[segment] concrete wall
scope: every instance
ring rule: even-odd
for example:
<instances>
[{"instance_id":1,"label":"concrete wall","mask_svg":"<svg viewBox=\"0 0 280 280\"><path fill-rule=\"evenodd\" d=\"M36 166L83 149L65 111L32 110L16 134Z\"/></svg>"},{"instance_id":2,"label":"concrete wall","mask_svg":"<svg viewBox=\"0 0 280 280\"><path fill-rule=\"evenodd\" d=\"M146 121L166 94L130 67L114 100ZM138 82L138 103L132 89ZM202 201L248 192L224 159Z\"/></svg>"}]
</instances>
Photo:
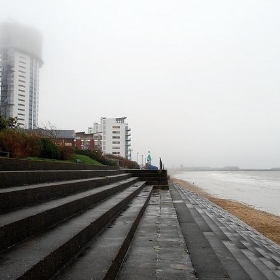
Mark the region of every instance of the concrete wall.
<instances>
[{"instance_id":1,"label":"concrete wall","mask_svg":"<svg viewBox=\"0 0 280 280\"><path fill-rule=\"evenodd\" d=\"M35 161L18 159L2 158L0 156L0 171L13 171L18 170L16 171L25 170L116 170L120 168L113 166L102 166L88 165L75 163L53 162Z\"/></svg>"}]
</instances>

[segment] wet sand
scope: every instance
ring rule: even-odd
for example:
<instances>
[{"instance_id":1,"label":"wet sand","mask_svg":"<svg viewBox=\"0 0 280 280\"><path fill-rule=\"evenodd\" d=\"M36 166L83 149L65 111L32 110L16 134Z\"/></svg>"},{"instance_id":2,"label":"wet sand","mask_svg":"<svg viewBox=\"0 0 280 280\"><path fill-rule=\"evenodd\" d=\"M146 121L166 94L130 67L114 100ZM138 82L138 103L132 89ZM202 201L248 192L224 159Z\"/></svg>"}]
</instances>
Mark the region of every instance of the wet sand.
<instances>
[{"instance_id":1,"label":"wet sand","mask_svg":"<svg viewBox=\"0 0 280 280\"><path fill-rule=\"evenodd\" d=\"M229 200L224 199L216 198L207 193L200 188L188 182L175 178L171 178L171 181L175 182L188 189L189 190L194 192L208 199L214 203L218 205L232 214L258 231L271 240L280 245L280 217L261 211L255 209L244 204L237 202Z\"/></svg>"}]
</instances>

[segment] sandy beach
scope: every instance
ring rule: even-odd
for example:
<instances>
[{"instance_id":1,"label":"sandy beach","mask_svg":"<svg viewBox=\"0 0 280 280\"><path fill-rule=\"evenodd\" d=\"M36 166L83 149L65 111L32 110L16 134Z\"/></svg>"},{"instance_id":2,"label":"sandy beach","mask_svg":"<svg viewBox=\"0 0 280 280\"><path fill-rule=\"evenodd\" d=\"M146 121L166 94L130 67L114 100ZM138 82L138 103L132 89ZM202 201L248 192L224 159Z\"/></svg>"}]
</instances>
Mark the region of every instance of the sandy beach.
<instances>
[{"instance_id":1,"label":"sandy beach","mask_svg":"<svg viewBox=\"0 0 280 280\"><path fill-rule=\"evenodd\" d=\"M191 191L192 191L208 199L214 203L218 205L232 214L258 231L271 240L280 245L280 217L264 212L254 209L244 204L229 200L224 199L216 198L210 195L204 191L200 188L188 182L178 179L170 177L172 181L177 183Z\"/></svg>"}]
</instances>

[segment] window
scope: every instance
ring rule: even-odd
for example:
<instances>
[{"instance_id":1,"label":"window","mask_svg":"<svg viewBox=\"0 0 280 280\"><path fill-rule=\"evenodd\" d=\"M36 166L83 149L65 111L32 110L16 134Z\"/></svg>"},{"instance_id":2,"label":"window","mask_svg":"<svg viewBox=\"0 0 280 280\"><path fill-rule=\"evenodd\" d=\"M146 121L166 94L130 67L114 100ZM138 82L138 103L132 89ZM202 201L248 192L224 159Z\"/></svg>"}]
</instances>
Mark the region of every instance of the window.
<instances>
[{"instance_id":1,"label":"window","mask_svg":"<svg viewBox=\"0 0 280 280\"><path fill-rule=\"evenodd\" d=\"M112 139L120 139L120 136L112 136Z\"/></svg>"},{"instance_id":2,"label":"window","mask_svg":"<svg viewBox=\"0 0 280 280\"><path fill-rule=\"evenodd\" d=\"M113 146L112 149L114 150L119 149L121 148L117 146Z\"/></svg>"},{"instance_id":3,"label":"window","mask_svg":"<svg viewBox=\"0 0 280 280\"><path fill-rule=\"evenodd\" d=\"M119 126L112 126L113 130L114 128L117 129L115 128L119 129L121 127Z\"/></svg>"},{"instance_id":4,"label":"window","mask_svg":"<svg viewBox=\"0 0 280 280\"><path fill-rule=\"evenodd\" d=\"M120 131L112 131L113 134L120 134Z\"/></svg>"},{"instance_id":5,"label":"window","mask_svg":"<svg viewBox=\"0 0 280 280\"><path fill-rule=\"evenodd\" d=\"M112 144L120 144L120 141L113 141Z\"/></svg>"}]
</instances>

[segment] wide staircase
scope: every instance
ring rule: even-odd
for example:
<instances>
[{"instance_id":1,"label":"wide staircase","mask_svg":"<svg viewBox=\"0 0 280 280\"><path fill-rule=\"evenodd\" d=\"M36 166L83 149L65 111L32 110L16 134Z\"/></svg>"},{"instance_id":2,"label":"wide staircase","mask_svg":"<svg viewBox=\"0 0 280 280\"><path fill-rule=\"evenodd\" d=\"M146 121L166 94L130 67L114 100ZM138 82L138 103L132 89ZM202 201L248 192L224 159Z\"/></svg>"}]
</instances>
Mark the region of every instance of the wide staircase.
<instances>
[{"instance_id":1,"label":"wide staircase","mask_svg":"<svg viewBox=\"0 0 280 280\"><path fill-rule=\"evenodd\" d=\"M138 280L153 279L159 280L180 279L218 280L225 279L245 280L249 279L260 280L268 279L273 280L280 279L280 247L216 205L175 183L167 180L167 171L133 170L123 170L106 166L92 167L80 164L69 164L47 163L6 159L0 157L0 279L96 279Z\"/></svg>"},{"instance_id":2,"label":"wide staircase","mask_svg":"<svg viewBox=\"0 0 280 280\"><path fill-rule=\"evenodd\" d=\"M159 254L159 241L165 240L169 238L168 234L159 236L159 227L164 228L171 217L166 215L164 222L160 214L163 210L170 214L169 207L172 202L171 197L160 193L160 185L167 187L167 174L165 170L138 176L141 172L132 173L128 170L106 167L90 167L79 164L53 164L0 158L0 279L115 279L121 267L126 261L127 252L137 228L141 230L145 237L137 248L144 248L147 242L152 251L150 255L156 265ZM173 207L172 226L175 231L178 246L177 250L186 255L185 248L179 234L179 226ZM136 269L132 267L124 272L126 276L120 279L139 279L135 275ZM156 276L157 269L150 260L147 264L143 259L142 265L146 265L147 271ZM145 221L140 228L139 224L144 212L149 221ZM185 275L187 270L173 270L169 273L180 271ZM145 229L149 224L150 229L146 236ZM177 224L174 229L174 220ZM175 263L173 259L168 262ZM154 184L158 189L154 190Z\"/></svg>"}]
</instances>

